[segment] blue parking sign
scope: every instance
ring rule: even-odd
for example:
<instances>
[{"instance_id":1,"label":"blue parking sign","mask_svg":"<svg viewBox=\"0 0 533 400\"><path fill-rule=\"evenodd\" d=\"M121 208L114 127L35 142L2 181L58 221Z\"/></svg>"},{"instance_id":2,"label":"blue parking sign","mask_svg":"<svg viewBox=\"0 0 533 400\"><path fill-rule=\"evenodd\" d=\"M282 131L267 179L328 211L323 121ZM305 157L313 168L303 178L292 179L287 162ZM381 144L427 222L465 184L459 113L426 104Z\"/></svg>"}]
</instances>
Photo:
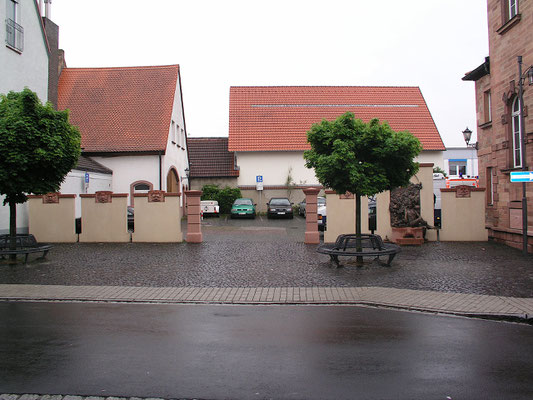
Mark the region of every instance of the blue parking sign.
<instances>
[{"instance_id":1,"label":"blue parking sign","mask_svg":"<svg viewBox=\"0 0 533 400\"><path fill-rule=\"evenodd\" d=\"M89 183L89 174L87 171L85 174L85 183Z\"/></svg>"},{"instance_id":2,"label":"blue parking sign","mask_svg":"<svg viewBox=\"0 0 533 400\"><path fill-rule=\"evenodd\" d=\"M257 177L256 175L256 183L262 183L263 181L263 177L262 175L258 175Z\"/></svg>"}]
</instances>

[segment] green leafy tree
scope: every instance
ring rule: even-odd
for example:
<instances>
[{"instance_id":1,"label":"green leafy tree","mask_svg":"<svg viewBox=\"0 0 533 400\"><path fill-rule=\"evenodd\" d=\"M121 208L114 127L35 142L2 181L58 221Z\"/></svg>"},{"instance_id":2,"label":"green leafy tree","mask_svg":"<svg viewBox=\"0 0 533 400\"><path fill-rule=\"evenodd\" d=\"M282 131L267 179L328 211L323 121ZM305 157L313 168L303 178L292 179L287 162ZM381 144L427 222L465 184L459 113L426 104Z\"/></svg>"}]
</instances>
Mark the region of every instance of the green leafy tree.
<instances>
[{"instance_id":1,"label":"green leafy tree","mask_svg":"<svg viewBox=\"0 0 533 400\"><path fill-rule=\"evenodd\" d=\"M28 193L41 194L57 191L66 175L77 163L80 153L80 145L81 137L78 129L68 123L68 111L55 111L51 104L43 105L35 93L26 88L21 92L11 92L0 97L0 194L5 195L4 205L9 204L10 210L10 223L11 247L15 246L16 224L16 204L26 202Z\"/></svg>"},{"instance_id":2,"label":"green leafy tree","mask_svg":"<svg viewBox=\"0 0 533 400\"><path fill-rule=\"evenodd\" d=\"M361 238L361 196L371 196L384 191L407 185L410 179L419 170L419 165L413 160L422 149L419 140L407 131L397 132L392 130L387 123L381 123L376 119L372 119L369 123L365 123L355 118L353 113L347 112L333 121L324 120L318 124L313 124L306 137L312 148L304 153L307 168L313 168L320 183L325 187L331 188L340 194L349 192L354 194L356 201L356 235ZM358 258L358 263L362 263L362 258Z\"/></svg>"}]
</instances>

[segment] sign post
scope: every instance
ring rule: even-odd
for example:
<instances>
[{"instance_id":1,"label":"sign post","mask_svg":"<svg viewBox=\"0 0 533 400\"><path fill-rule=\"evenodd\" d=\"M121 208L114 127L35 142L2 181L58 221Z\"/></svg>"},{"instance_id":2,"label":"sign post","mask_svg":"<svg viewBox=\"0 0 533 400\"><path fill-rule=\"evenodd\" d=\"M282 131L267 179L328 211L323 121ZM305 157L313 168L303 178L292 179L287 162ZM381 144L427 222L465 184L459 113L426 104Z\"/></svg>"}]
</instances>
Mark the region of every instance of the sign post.
<instances>
[{"instance_id":1,"label":"sign post","mask_svg":"<svg viewBox=\"0 0 533 400\"><path fill-rule=\"evenodd\" d=\"M259 206L260 208L262 204L262 200L263 182L263 176L261 175L257 175L256 178L256 190L259 191Z\"/></svg>"},{"instance_id":2,"label":"sign post","mask_svg":"<svg viewBox=\"0 0 533 400\"><path fill-rule=\"evenodd\" d=\"M87 172L85 172L84 181L84 185L85 193L88 193L88 189L90 178L89 173Z\"/></svg>"},{"instance_id":3,"label":"sign post","mask_svg":"<svg viewBox=\"0 0 533 400\"><path fill-rule=\"evenodd\" d=\"M525 171L516 171L510 173L510 182L521 182L523 187L522 210L522 225L523 234L522 232L523 240L523 251L524 255L528 254L528 244L527 232L528 228L527 209L526 187L526 183L533 183L533 171L523 170Z\"/></svg>"}]
</instances>

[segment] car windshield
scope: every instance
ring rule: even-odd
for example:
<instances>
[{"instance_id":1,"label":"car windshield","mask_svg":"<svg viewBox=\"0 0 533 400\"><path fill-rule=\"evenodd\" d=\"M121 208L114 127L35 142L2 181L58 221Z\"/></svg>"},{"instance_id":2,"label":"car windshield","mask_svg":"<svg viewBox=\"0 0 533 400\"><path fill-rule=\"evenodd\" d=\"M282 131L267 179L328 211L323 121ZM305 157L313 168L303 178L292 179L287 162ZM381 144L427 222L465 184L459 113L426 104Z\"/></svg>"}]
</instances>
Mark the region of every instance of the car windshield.
<instances>
[{"instance_id":1,"label":"car windshield","mask_svg":"<svg viewBox=\"0 0 533 400\"><path fill-rule=\"evenodd\" d=\"M234 201L234 205L253 205L252 200L250 199L244 198L240 198L242 199L237 199Z\"/></svg>"},{"instance_id":2,"label":"car windshield","mask_svg":"<svg viewBox=\"0 0 533 400\"><path fill-rule=\"evenodd\" d=\"M290 203L288 199L278 198L280 199L271 199L270 201L270 205L273 206L290 206Z\"/></svg>"},{"instance_id":3,"label":"car windshield","mask_svg":"<svg viewBox=\"0 0 533 400\"><path fill-rule=\"evenodd\" d=\"M326 205L326 198L322 197L318 197L317 200L317 204L320 205Z\"/></svg>"}]
</instances>

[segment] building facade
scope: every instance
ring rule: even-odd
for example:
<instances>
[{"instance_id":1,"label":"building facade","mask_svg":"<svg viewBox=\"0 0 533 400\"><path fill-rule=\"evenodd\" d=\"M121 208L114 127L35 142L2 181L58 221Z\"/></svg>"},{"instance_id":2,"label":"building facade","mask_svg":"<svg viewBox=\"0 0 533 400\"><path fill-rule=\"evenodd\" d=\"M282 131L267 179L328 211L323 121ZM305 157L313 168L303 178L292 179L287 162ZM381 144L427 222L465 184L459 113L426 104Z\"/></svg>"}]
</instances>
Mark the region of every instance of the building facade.
<instances>
[{"instance_id":1,"label":"building facade","mask_svg":"<svg viewBox=\"0 0 533 400\"><path fill-rule=\"evenodd\" d=\"M461 177L478 177L479 174L478 169L478 161L477 150L472 147L464 148L466 147L449 147L443 154L444 162L444 166L443 170L446 172L447 176L455 178Z\"/></svg>"},{"instance_id":2,"label":"building facade","mask_svg":"<svg viewBox=\"0 0 533 400\"><path fill-rule=\"evenodd\" d=\"M134 206L134 194L147 192L149 190L161 190L174 193L183 193L189 186L186 170L189 166L187 146L187 139L179 65L104 68L64 68L59 79L58 98L58 109L69 109L70 122L79 128L82 136L82 154L88 157L112 171L112 191L129 194L129 205Z\"/></svg>"},{"instance_id":3,"label":"building facade","mask_svg":"<svg viewBox=\"0 0 533 400\"><path fill-rule=\"evenodd\" d=\"M510 182L510 172L521 171L525 168L530 170L533 163L533 114L528 113L529 108L533 110L533 78L527 76L533 64L533 0L488 0L489 55L482 64L472 71L466 74L463 80L475 81L478 131L478 152L480 185L486 187L486 226L489 230L489 238L521 249L523 245L522 206L523 184ZM533 182L526 185L528 232L528 251L533 253ZM519 89L521 79L523 84L523 104L520 108ZM522 76L519 76L518 56L522 56ZM524 110L521 118L520 109Z\"/></svg>"},{"instance_id":4,"label":"building facade","mask_svg":"<svg viewBox=\"0 0 533 400\"><path fill-rule=\"evenodd\" d=\"M302 189L315 186L321 187L313 170L305 167L304 151L310 148L307 139L307 132L314 123L320 123L323 119L332 120L347 112L352 112L356 117L368 123L373 117L387 123L396 131L407 130L419 139L423 148L416 160L421 163L430 163L443 168L443 153L445 147L420 89L415 87L317 86L283 86L279 87L230 87L229 151L234 152L239 173L237 184L244 196L257 200L259 211L265 211L266 200L272 197L289 197L293 203L302 201L304 197Z\"/></svg>"}]
</instances>

